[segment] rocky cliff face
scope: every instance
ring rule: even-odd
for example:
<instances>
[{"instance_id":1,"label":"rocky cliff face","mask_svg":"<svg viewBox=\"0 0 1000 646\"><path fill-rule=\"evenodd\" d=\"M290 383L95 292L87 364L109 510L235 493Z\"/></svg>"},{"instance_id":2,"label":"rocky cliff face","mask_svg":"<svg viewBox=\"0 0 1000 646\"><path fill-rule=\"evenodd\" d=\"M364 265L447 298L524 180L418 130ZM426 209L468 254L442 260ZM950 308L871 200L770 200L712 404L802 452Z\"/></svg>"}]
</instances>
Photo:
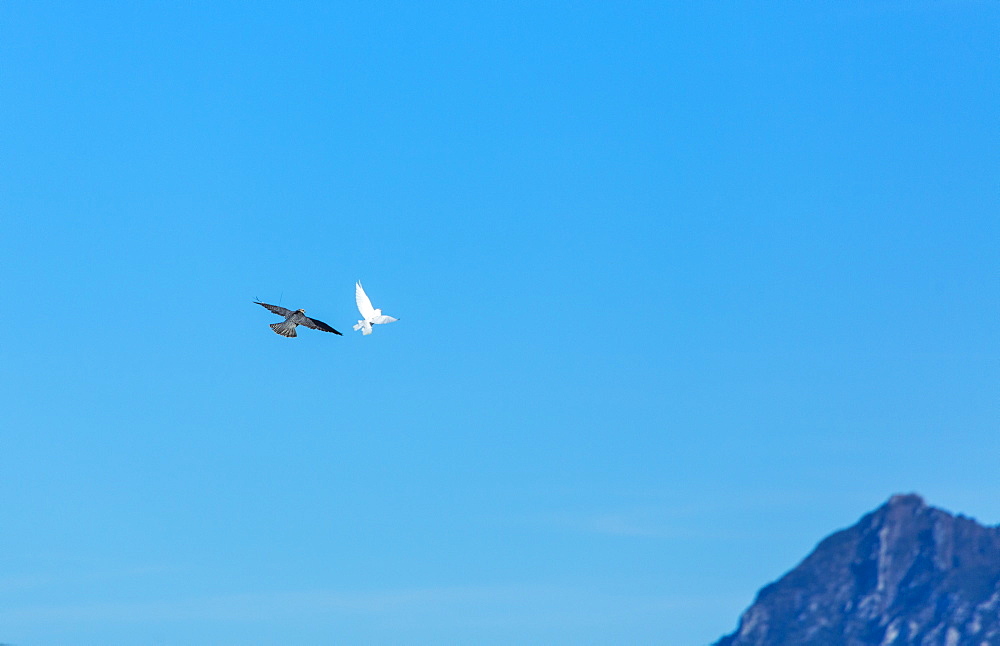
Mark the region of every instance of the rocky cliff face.
<instances>
[{"instance_id":1,"label":"rocky cliff face","mask_svg":"<svg viewBox=\"0 0 1000 646\"><path fill-rule=\"evenodd\" d=\"M778 581L761 589L753 605L743 614L736 632L716 642L717 646L1000 646L1000 527L984 527L973 520L930 507L917 495L897 495L853 526L825 538L804 561Z\"/></svg>"}]
</instances>

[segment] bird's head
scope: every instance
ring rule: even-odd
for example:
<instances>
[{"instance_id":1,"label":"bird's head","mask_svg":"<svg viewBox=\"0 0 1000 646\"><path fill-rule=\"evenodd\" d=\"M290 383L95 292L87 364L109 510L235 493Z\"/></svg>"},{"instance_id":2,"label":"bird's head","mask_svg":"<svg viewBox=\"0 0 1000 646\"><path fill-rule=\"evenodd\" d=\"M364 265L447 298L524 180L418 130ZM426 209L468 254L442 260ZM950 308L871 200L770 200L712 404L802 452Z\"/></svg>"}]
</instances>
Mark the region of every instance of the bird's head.
<instances>
[{"instance_id":1,"label":"bird's head","mask_svg":"<svg viewBox=\"0 0 1000 646\"><path fill-rule=\"evenodd\" d=\"M305 310L300 308L296 311L303 314L305 313Z\"/></svg>"}]
</instances>

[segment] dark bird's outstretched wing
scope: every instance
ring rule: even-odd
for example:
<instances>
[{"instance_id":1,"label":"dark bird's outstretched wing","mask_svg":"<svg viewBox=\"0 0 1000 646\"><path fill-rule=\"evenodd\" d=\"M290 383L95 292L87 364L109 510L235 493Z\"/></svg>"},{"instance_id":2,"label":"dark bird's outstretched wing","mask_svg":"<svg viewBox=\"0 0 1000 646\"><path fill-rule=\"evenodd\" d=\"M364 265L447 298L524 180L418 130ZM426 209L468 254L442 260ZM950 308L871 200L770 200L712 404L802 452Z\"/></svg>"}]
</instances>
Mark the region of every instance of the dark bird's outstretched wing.
<instances>
[{"instance_id":1,"label":"dark bird's outstretched wing","mask_svg":"<svg viewBox=\"0 0 1000 646\"><path fill-rule=\"evenodd\" d=\"M322 321L303 316L302 315L302 320L298 322L299 324L309 328L333 333L337 335L342 335L341 333Z\"/></svg>"},{"instance_id":2,"label":"dark bird's outstretched wing","mask_svg":"<svg viewBox=\"0 0 1000 646\"><path fill-rule=\"evenodd\" d=\"M282 307L255 301L253 302L266 308L272 312L279 315L287 318L292 312L292 311Z\"/></svg>"}]
</instances>

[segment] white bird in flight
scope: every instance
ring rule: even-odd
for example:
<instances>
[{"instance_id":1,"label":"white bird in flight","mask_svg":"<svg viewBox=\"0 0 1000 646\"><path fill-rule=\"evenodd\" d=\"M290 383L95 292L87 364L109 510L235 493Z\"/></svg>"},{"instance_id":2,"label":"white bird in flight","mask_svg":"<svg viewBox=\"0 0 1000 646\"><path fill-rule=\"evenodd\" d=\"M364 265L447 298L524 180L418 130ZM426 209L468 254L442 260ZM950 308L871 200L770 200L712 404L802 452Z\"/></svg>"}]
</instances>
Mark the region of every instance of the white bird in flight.
<instances>
[{"instance_id":1,"label":"white bird in flight","mask_svg":"<svg viewBox=\"0 0 1000 646\"><path fill-rule=\"evenodd\" d=\"M353 326L354 331L361 330L364 336L372 333L372 325L389 323L397 321L398 319L382 314L382 310L373 308L372 304L362 287L360 280L356 284L356 302L360 313L363 319Z\"/></svg>"}]
</instances>

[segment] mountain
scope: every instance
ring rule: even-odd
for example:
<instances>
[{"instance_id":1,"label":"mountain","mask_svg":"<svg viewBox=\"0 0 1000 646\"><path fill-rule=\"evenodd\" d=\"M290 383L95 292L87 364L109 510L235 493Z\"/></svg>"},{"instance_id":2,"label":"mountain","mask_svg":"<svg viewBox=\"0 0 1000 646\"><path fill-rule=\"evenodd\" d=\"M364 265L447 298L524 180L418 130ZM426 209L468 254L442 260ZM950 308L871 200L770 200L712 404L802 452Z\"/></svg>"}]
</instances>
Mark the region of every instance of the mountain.
<instances>
[{"instance_id":1,"label":"mountain","mask_svg":"<svg viewBox=\"0 0 1000 646\"><path fill-rule=\"evenodd\" d=\"M972 519L927 506L918 495L897 495L853 526L825 538L804 561L777 581L760 590L754 603L744 613L735 632L719 640L714 646L1000 646L1000 527L984 527Z\"/></svg>"}]
</instances>

